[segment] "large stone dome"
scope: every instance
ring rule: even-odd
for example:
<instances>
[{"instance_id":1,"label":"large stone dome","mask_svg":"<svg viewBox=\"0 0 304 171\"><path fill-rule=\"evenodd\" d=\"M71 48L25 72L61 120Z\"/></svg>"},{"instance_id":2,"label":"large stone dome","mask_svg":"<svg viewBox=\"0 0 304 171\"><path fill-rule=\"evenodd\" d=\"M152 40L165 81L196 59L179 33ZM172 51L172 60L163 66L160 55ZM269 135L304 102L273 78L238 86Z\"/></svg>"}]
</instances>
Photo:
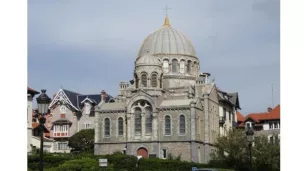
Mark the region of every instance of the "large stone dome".
<instances>
[{"instance_id":1,"label":"large stone dome","mask_svg":"<svg viewBox=\"0 0 304 171\"><path fill-rule=\"evenodd\" d=\"M197 57L196 54L195 50L190 40L182 33L174 29L170 26L168 18L166 18L164 24L161 28L156 31L152 33L145 39L140 48L137 58L138 58L144 55L148 52L154 55L159 54L174 54L185 55L195 57Z\"/></svg>"}]
</instances>

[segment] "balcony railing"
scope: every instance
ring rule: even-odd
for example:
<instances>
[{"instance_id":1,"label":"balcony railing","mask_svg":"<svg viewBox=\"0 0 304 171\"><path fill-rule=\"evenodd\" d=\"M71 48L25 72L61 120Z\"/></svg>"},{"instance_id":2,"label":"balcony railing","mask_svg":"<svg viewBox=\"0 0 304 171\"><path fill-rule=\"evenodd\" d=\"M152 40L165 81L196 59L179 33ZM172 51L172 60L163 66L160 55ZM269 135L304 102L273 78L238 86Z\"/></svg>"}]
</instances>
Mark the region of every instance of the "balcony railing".
<instances>
[{"instance_id":1,"label":"balcony railing","mask_svg":"<svg viewBox=\"0 0 304 171\"><path fill-rule=\"evenodd\" d=\"M53 135L53 137L69 137L69 132L54 132Z\"/></svg>"}]
</instances>

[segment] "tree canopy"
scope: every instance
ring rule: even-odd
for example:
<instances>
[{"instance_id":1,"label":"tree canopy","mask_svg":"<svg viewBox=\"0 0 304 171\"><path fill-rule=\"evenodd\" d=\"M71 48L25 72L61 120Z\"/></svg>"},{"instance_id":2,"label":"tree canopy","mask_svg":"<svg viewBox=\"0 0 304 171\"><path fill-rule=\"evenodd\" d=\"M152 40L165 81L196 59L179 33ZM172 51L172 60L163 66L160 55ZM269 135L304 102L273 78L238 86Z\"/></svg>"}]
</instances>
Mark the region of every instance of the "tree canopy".
<instances>
[{"instance_id":1,"label":"tree canopy","mask_svg":"<svg viewBox=\"0 0 304 171\"><path fill-rule=\"evenodd\" d=\"M225 167L229 167L238 170L243 170L241 171L249 170L249 165L248 144L244 130L235 129L228 132L227 136L218 137L216 144L215 142L216 150L212 151L211 158L212 158L211 163L217 165L221 164ZM263 171L278 171L280 168L280 144L277 138L273 143L269 142L267 137L263 136L258 136L260 137L255 137L254 144L252 148L252 161L254 170Z\"/></svg>"},{"instance_id":2,"label":"tree canopy","mask_svg":"<svg viewBox=\"0 0 304 171\"><path fill-rule=\"evenodd\" d=\"M68 142L68 146L72 148L74 150L72 151L89 152L93 152L94 150L94 129L83 129L75 134L69 138Z\"/></svg>"}]
</instances>

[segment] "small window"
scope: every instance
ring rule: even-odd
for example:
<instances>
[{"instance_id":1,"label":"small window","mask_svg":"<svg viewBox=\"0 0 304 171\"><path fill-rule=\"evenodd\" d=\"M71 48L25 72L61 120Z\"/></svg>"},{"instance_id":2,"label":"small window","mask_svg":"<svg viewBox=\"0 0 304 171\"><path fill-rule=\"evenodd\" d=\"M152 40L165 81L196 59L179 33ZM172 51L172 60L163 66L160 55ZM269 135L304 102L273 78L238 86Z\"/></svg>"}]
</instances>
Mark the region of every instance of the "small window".
<instances>
[{"instance_id":1,"label":"small window","mask_svg":"<svg viewBox=\"0 0 304 171\"><path fill-rule=\"evenodd\" d=\"M278 123L276 122L274 122L274 128L277 129L278 129Z\"/></svg>"},{"instance_id":2,"label":"small window","mask_svg":"<svg viewBox=\"0 0 304 171\"><path fill-rule=\"evenodd\" d=\"M137 135L141 135L141 130L142 130L141 128L142 126L141 121L142 123L141 113L141 109L137 107L135 109L135 134Z\"/></svg>"},{"instance_id":3,"label":"small window","mask_svg":"<svg viewBox=\"0 0 304 171\"><path fill-rule=\"evenodd\" d=\"M172 62L172 73L177 73L178 69L177 71L178 66L178 62L177 59L173 59Z\"/></svg>"},{"instance_id":4,"label":"small window","mask_svg":"<svg viewBox=\"0 0 304 171\"><path fill-rule=\"evenodd\" d=\"M91 109L91 105L87 103L85 103L85 114L90 114Z\"/></svg>"},{"instance_id":5,"label":"small window","mask_svg":"<svg viewBox=\"0 0 304 171\"><path fill-rule=\"evenodd\" d=\"M191 67L192 64L190 60L187 62L187 73L190 74L191 74L191 69L192 65Z\"/></svg>"},{"instance_id":6,"label":"small window","mask_svg":"<svg viewBox=\"0 0 304 171\"><path fill-rule=\"evenodd\" d=\"M164 149L162 150L163 154L163 158L166 159L167 157L167 149Z\"/></svg>"},{"instance_id":7,"label":"small window","mask_svg":"<svg viewBox=\"0 0 304 171\"><path fill-rule=\"evenodd\" d=\"M145 113L146 121L146 129L145 127L146 134L151 134L152 132L152 125L153 115L151 107L149 106L150 107L146 107Z\"/></svg>"},{"instance_id":8,"label":"small window","mask_svg":"<svg viewBox=\"0 0 304 171\"><path fill-rule=\"evenodd\" d=\"M104 130L105 132L104 133L105 137L109 137L110 135L110 119L108 118L105 119Z\"/></svg>"},{"instance_id":9,"label":"small window","mask_svg":"<svg viewBox=\"0 0 304 171\"><path fill-rule=\"evenodd\" d=\"M89 123L85 123L85 129L91 129L91 124Z\"/></svg>"},{"instance_id":10,"label":"small window","mask_svg":"<svg viewBox=\"0 0 304 171\"><path fill-rule=\"evenodd\" d=\"M183 60L181 60L180 65L180 73L183 73L181 74L185 73L185 61Z\"/></svg>"},{"instance_id":11,"label":"small window","mask_svg":"<svg viewBox=\"0 0 304 171\"><path fill-rule=\"evenodd\" d=\"M141 75L141 79L142 85L143 87L147 87L147 75L148 74L144 73Z\"/></svg>"},{"instance_id":12,"label":"small window","mask_svg":"<svg viewBox=\"0 0 304 171\"><path fill-rule=\"evenodd\" d=\"M251 128L251 123L249 122L246 123L246 128Z\"/></svg>"},{"instance_id":13,"label":"small window","mask_svg":"<svg viewBox=\"0 0 304 171\"><path fill-rule=\"evenodd\" d=\"M269 122L269 129L273 129L273 123L271 122Z\"/></svg>"},{"instance_id":14,"label":"small window","mask_svg":"<svg viewBox=\"0 0 304 171\"><path fill-rule=\"evenodd\" d=\"M168 73L169 71L169 64L168 60L164 60L163 65L164 73Z\"/></svg>"},{"instance_id":15,"label":"small window","mask_svg":"<svg viewBox=\"0 0 304 171\"><path fill-rule=\"evenodd\" d=\"M157 87L157 74L155 73L153 73L151 77L151 86L153 87Z\"/></svg>"},{"instance_id":16,"label":"small window","mask_svg":"<svg viewBox=\"0 0 304 171\"><path fill-rule=\"evenodd\" d=\"M170 116L166 115L168 116L165 116L165 135L171 135L171 120Z\"/></svg>"},{"instance_id":17,"label":"small window","mask_svg":"<svg viewBox=\"0 0 304 171\"><path fill-rule=\"evenodd\" d=\"M118 118L118 135L121 136L123 135L123 118L119 117L121 118Z\"/></svg>"},{"instance_id":18,"label":"small window","mask_svg":"<svg viewBox=\"0 0 304 171\"><path fill-rule=\"evenodd\" d=\"M60 114L60 118L65 118L65 114Z\"/></svg>"},{"instance_id":19,"label":"small window","mask_svg":"<svg viewBox=\"0 0 304 171\"><path fill-rule=\"evenodd\" d=\"M180 129L179 127L180 134L184 135L185 133L185 116L184 115L180 115Z\"/></svg>"}]
</instances>

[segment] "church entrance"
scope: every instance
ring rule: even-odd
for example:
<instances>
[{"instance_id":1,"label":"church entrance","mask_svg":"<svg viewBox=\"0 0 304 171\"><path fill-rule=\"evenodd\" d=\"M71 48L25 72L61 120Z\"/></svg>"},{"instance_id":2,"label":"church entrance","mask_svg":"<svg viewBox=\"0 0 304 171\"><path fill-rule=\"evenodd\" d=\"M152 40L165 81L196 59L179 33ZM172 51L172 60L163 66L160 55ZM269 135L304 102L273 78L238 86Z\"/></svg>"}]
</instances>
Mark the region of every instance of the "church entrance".
<instances>
[{"instance_id":1,"label":"church entrance","mask_svg":"<svg viewBox=\"0 0 304 171\"><path fill-rule=\"evenodd\" d=\"M148 152L146 148L141 147L141 149L140 147L137 151L137 156L142 156L144 158L148 158Z\"/></svg>"}]
</instances>

